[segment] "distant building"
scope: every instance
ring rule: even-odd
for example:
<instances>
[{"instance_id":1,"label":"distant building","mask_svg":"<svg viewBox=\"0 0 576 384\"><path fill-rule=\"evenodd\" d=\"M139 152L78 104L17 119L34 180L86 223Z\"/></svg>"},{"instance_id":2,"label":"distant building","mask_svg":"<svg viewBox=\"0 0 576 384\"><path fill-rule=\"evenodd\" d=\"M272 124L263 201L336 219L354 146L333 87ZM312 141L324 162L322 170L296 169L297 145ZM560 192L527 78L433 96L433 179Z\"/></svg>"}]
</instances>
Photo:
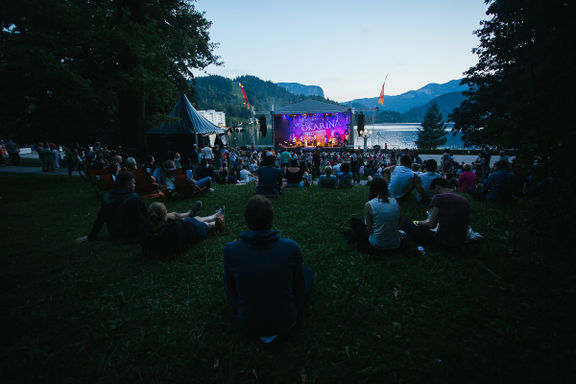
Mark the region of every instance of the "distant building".
<instances>
[{"instance_id":1,"label":"distant building","mask_svg":"<svg viewBox=\"0 0 576 384\"><path fill-rule=\"evenodd\" d=\"M225 113L223 112L212 110L200 110L197 112L209 121L216 125L220 127L224 127L226 126L226 122Z\"/></svg>"}]
</instances>

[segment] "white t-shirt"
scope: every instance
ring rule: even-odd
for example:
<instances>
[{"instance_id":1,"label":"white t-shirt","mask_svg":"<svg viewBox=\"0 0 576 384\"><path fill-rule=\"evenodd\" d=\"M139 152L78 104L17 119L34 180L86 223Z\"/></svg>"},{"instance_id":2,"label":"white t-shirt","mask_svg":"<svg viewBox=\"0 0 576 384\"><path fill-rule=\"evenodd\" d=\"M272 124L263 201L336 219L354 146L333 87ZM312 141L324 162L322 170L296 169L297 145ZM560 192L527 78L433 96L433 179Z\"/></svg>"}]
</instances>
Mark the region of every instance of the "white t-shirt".
<instances>
[{"instance_id":1,"label":"white t-shirt","mask_svg":"<svg viewBox=\"0 0 576 384\"><path fill-rule=\"evenodd\" d=\"M400 210L397 201L393 198L389 198L387 203L377 198L375 198L369 201L372 210L373 220L373 231L369 237L369 241L372 246L377 249L386 250L398 248L400 245L401 240L399 230Z\"/></svg>"}]
</instances>

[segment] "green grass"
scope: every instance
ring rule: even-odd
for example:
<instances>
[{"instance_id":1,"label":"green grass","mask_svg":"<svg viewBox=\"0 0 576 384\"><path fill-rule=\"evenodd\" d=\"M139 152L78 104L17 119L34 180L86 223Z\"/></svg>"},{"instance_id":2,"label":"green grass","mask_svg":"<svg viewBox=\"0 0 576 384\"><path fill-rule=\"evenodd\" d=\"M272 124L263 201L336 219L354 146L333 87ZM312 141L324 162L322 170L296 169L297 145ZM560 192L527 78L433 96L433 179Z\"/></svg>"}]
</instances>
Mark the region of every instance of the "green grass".
<instances>
[{"instance_id":1,"label":"green grass","mask_svg":"<svg viewBox=\"0 0 576 384\"><path fill-rule=\"evenodd\" d=\"M486 237L482 242L470 245L467 254L452 255L433 251L422 257L372 257L350 249L341 235L350 216L360 216L368 191L364 186L349 190L291 189L273 202L276 214L275 227L301 244L306 262L315 272L315 283L305 319L291 334L267 346L240 335L234 327L234 318L226 302L222 284L222 248L244 229L243 206L252 193L251 186L217 186L217 192L202 197L207 215L215 204L226 204L228 232L212 236L172 262L142 260L138 246L114 243L103 230L99 240L74 246L73 239L88 232L100 204L90 185L79 177L0 175L0 199L2 247L0 262L1 314L1 378L4 383L52 382L57 383L302 383L304 373L309 383L408 383L556 381L564 375L573 374L574 350L574 268L568 258L546 251L541 229L532 224L540 212L523 200L510 207L472 202L472 227ZM404 216L411 219L424 219L426 208L412 199L401 206ZM168 210L188 210L195 200L168 200Z\"/></svg>"}]
</instances>

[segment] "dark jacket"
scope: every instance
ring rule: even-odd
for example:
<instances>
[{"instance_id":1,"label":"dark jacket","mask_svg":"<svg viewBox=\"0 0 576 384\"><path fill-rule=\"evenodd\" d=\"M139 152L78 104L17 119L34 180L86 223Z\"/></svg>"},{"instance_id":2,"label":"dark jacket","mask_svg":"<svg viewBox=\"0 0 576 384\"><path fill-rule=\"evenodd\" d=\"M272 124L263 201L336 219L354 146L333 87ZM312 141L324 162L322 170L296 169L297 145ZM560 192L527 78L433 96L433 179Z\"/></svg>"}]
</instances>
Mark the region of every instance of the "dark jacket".
<instances>
[{"instance_id":1,"label":"dark jacket","mask_svg":"<svg viewBox=\"0 0 576 384\"><path fill-rule=\"evenodd\" d=\"M280 237L277 230L257 231L250 230L241 233L239 241L227 243L224 250L225 284L230 299L237 312L239 324L244 332L255 335L275 335L288 331L295 323L298 317L298 308L302 307L304 300L304 279L302 267L302 253L300 247L295 241Z\"/></svg>"},{"instance_id":2,"label":"dark jacket","mask_svg":"<svg viewBox=\"0 0 576 384\"><path fill-rule=\"evenodd\" d=\"M123 190L117 190L108 191L104 193L102 197L102 203L100 211L94 223L88 238L92 239L96 238L105 222L111 237L131 241L139 240L146 232L148 228L148 217L146 207L143 201L138 194Z\"/></svg>"},{"instance_id":3,"label":"dark jacket","mask_svg":"<svg viewBox=\"0 0 576 384\"><path fill-rule=\"evenodd\" d=\"M513 173L505 170L496 170L488 175L483 186L483 191L486 201L503 202L511 201L513 197L515 177Z\"/></svg>"}]
</instances>

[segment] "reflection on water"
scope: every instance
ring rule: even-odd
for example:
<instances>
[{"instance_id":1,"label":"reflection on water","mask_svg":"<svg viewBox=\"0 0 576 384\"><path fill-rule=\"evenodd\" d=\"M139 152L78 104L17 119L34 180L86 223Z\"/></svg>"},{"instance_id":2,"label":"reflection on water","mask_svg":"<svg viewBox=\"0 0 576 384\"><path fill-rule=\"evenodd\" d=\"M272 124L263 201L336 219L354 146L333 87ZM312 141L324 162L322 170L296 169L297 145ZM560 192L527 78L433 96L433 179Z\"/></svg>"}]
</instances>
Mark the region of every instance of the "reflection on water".
<instances>
[{"instance_id":1,"label":"reflection on water","mask_svg":"<svg viewBox=\"0 0 576 384\"><path fill-rule=\"evenodd\" d=\"M389 149L396 148L404 149L405 148L416 148L415 142L417 139L418 128L422 128L420 124L408 123L402 124L386 124L366 125L365 129L371 133L367 139L367 148L371 148L376 145L380 145L383 149L386 144ZM462 140L462 135L460 132L452 133L451 131L453 124L446 124L446 129L447 135L445 136L447 140L446 144L441 146L441 148L458 149L464 149L464 144ZM358 136L357 127L353 126L355 148L364 148L364 138Z\"/></svg>"}]
</instances>

